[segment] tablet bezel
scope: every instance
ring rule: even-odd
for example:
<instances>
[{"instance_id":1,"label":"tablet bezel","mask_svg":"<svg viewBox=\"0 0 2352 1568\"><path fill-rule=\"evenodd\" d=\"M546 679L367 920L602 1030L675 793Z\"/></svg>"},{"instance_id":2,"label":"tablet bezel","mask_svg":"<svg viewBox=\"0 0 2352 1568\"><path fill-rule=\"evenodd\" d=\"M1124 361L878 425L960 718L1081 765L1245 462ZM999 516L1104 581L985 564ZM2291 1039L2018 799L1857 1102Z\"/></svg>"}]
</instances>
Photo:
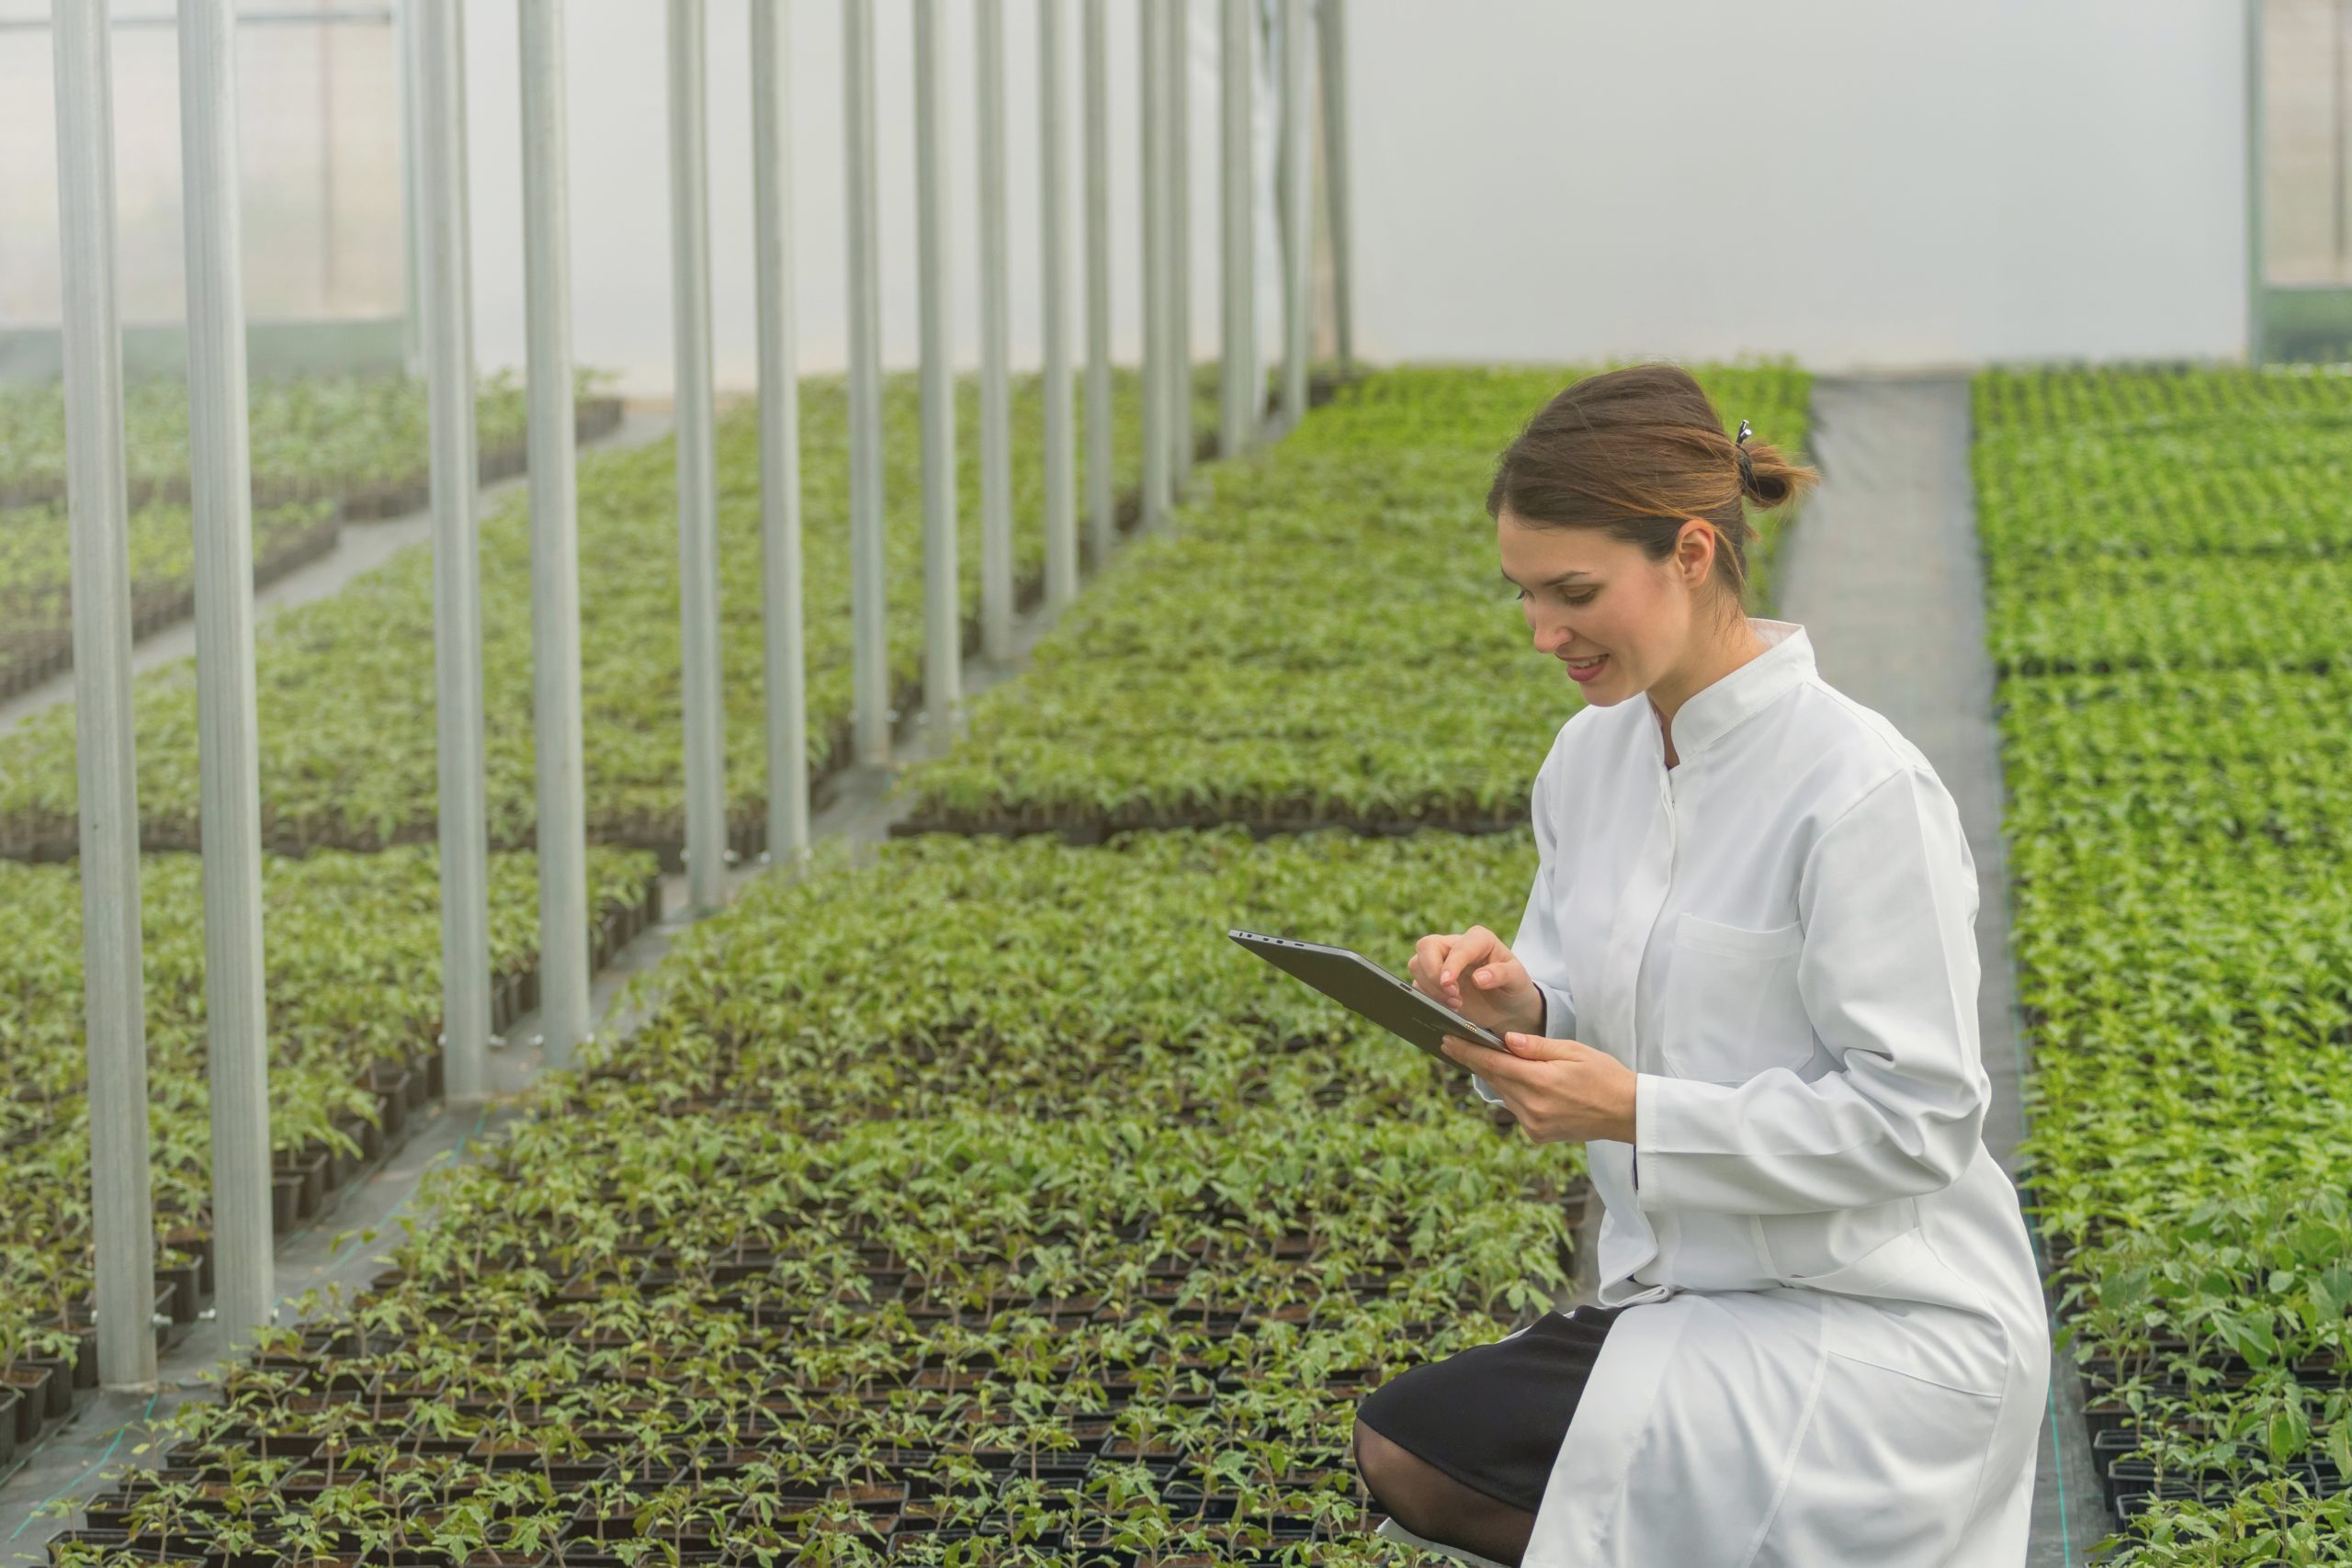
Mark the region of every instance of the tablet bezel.
<instances>
[{"instance_id":1,"label":"tablet bezel","mask_svg":"<svg viewBox=\"0 0 2352 1568\"><path fill-rule=\"evenodd\" d=\"M1239 945L1439 1061L1465 1073L1476 1070L1446 1055L1441 1043L1450 1032L1496 1050L1509 1050L1500 1036L1472 1021L1351 948L1230 928L1227 934Z\"/></svg>"}]
</instances>

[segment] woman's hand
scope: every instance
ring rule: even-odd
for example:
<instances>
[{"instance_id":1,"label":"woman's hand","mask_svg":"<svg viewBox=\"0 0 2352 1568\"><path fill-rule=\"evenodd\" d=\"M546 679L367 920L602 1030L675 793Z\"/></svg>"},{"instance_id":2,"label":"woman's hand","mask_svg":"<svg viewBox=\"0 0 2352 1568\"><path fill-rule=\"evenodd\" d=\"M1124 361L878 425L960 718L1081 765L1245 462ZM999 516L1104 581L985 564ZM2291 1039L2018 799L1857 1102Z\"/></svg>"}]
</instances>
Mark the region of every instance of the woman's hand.
<instances>
[{"instance_id":1,"label":"woman's hand","mask_svg":"<svg viewBox=\"0 0 2352 1568\"><path fill-rule=\"evenodd\" d=\"M1509 1049L1500 1052L1448 1033L1442 1047L1450 1057L1475 1071L1501 1100L1532 1141L1538 1144L1600 1139L1634 1143L1637 1073L1608 1054L1574 1040L1552 1039L1510 1031L1503 1035Z\"/></svg>"},{"instance_id":2,"label":"woman's hand","mask_svg":"<svg viewBox=\"0 0 2352 1568\"><path fill-rule=\"evenodd\" d=\"M1420 938L1406 968L1416 987L1477 1024L1498 1033L1511 1028L1541 1029L1544 1017L1544 1001L1525 966L1490 929L1475 925L1464 932L1430 934Z\"/></svg>"}]
</instances>

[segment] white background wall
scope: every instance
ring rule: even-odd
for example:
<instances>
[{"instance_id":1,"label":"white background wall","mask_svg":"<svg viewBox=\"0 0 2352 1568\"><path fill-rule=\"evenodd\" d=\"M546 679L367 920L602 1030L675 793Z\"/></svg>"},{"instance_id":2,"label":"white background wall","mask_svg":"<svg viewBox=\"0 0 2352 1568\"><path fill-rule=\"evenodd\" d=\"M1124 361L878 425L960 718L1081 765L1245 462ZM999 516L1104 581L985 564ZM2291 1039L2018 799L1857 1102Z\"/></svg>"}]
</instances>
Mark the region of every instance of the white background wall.
<instances>
[{"instance_id":1,"label":"white background wall","mask_svg":"<svg viewBox=\"0 0 2352 1568\"><path fill-rule=\"evenodd\" d=\"M1359 337L1368 356L1502 358L1786 352L1816 369L2047 356L2232 355L2245 346L2245 44L2240 0L1351 0Z\"/></svg>"},{"instance_id":2,"label":"white background wall","mask_svg":"<svg viewBox=\"0 0 2352 1568\"><path fill-rule=\"evenodd\" d=\"M631 0L571 7L568 29L577 358L616 369L632 390L667 391L672 367L664 6ZM800 360L811 371L846 366L841 14L839 0L797 0L791 12L796 250ZM477 351L483 365L521 364L525 347L515 0L467 0ZM755 379L748 0L713 0L707 6L708 130L715 370L719 386L749 388ZM911 8L906 0L881 0L875 11L882 348L886 363L911 367L918 357ZM1040 352L1036 6L1011 0L1004 6L1012 354L1016 367L1035 367ZM1138 71L1133 5L1113 0L1108 11L1114 359L1140 357ZM959 363L978 361L977 105L971 5L943 4L952 230L950 322ZM1213 359L1220 340L1216 0L1187 0L1192 20L1192 335L1197 355ZM1073 363L1083 363L1084 271L1080 5L1063 0L1069 317ZM1261 101L1260 344L1268 355L1279 349L1279 266L1271 214L1274 123L1271 104Z\"/></svg>"},{"instance_id":3,"label":"white background wall","mask_svg":"<svg viewBox=\"0 0 2352 1568\"><path fill-rule=\"evenodd\" d=\"M2245 66L2242 0L1348 0L1358 346L1366 358L1540 359L1785 353L1823 370L2035 357L2230 356L2245 349ZM662 10L654 0L583 0L569 7L577 348L582 362L620 368L629 389L665 391L671 360ZM485 367L523 358L514 0L467 0L477 340ZM794 0L798 300L803 362L813 370L844 363L838 0ZM752 381L747 0L709 0L709 130L715 335L721 386ZM885 357L911 364L916 342L910 5L876 0ZM1035 363L1035 5L1007 0L1008 131L1015 363ZM1193 336L1204 358L1216 347L1216 0L1189 0L1194 29ZM1115 352L1131 361L1138 341L1133 6L1111 0ZM977 359L970 6L950 0L948 46L955 232L953 330L964 362ZM25 114L0 150L0 186L48 176L46 115ZM175 145L135 128L174 107L136 94L117 105L124 148ZM53 197L15 215L0 245L54 245ZM1261 225L1261 345L1280 343L1272 226ZM176 272L177 238L138 230L155 256L126 268ZM1082 305L1075 142L1070 276L1074 321ZM1080 45L1079 0L1064 0L1073 71ZM0 0L0 16L45 11L43 0ZM10 53L47 44L37 31L8 36ZM271 244L249 210L249 257ZM55 316L32 299L17 323Z\"/></svg>"}]
</instances>

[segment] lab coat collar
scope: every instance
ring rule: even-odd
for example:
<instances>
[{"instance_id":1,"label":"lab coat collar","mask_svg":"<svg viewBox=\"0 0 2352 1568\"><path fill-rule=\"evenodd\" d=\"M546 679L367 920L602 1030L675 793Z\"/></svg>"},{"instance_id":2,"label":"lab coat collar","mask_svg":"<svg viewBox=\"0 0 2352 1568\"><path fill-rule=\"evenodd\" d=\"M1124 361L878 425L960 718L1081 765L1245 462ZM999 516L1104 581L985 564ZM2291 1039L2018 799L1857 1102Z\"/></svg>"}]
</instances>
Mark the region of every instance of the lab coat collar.
<instances>
[{"instance_id":1,"label":"lab coat collar","mask_svg":"<svg viewBox=\"0 0 2352 1568\"><path fill-rule=\"evenodd\" d=\"M1678 761L1685 761L1792 687L1814 677L1817 668L1805 627L1798 623L1748 616L1747 621L1767 646L1765 651L1688 697L1669 724Z\"/></svg>"}]
</instances>

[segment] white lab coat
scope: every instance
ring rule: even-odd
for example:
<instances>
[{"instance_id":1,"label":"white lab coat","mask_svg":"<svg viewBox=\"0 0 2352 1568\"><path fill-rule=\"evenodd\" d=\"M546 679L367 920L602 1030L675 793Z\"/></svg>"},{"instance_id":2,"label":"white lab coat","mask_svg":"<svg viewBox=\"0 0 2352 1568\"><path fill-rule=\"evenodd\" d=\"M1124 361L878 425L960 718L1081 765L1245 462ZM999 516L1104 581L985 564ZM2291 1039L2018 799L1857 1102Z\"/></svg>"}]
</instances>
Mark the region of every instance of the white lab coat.
<instances>
[{"instance_id":1,"label":"white lab coat","mask_svg":"<svg viewBox=\"0 0 2352 1568\"><path fill-rule=\"evenodd\" d=\"M2043 1297L2014 1188L1980 1137L1991 1087L1979 1057L1976 874L1954 803L1923 754L1884 718L1822 682L1803 626L1751 618L1769 650L1692 695L1671 720L1678 766L1668 770L1657 716L1646 695L1572 715L1539 770L1532 806L1541 866L1513 947L1546 998L1546 1036L1579 1039L1637 1069L1635 1142L1590 1142L1591 1180L1606 1213L1599 1235L1600 1301L1637 1306L1616 1318L1562 1444L1524 1561L1526 1568L1871 1564L1871 1568L2014 1568L2023 1562L2050 1350Z\"/></svg>"}]
</instances>

